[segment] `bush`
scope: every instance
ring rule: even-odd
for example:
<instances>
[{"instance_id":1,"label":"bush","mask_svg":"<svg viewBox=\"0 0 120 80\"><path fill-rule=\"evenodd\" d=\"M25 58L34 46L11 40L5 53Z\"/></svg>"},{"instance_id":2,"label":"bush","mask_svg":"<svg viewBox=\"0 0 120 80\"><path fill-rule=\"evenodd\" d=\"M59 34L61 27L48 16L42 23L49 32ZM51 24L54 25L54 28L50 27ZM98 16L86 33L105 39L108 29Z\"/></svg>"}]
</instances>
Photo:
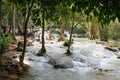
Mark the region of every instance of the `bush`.
<instances>
[{"instance_id":1,"label":"bush","mask_svg":"<svg viewBox=\"0 0 120 80\"><path fill-rule=\"evenodd\" d=\"M16 41L12 35L10 34L6 34L5 36L7 41L9 42L7 43L14 43L12 44L16 43Z\"/></svg>"},{"instance_id":2,"label":"bush","mask_svg":"<svg viewBox=\"0 0 120 80\"><path fill-rule=\"evenodd\" d=\"M64 39L64 41L63 45L65 46L69 46L69 41L71 40L67 39ZM73 38L70 44L70 46L73 42Z\"/></svg>"},{"instance_id":3,"label":"bush","mask_svg":"<svg viewBox=\"0 0 120 80\"><path fill-rule=\"evenodd\" d=\"M8 42L6 38L4 33L2 32L0 32L0 53L4 53L8 48Z\"/></svg>"}]
</instances>

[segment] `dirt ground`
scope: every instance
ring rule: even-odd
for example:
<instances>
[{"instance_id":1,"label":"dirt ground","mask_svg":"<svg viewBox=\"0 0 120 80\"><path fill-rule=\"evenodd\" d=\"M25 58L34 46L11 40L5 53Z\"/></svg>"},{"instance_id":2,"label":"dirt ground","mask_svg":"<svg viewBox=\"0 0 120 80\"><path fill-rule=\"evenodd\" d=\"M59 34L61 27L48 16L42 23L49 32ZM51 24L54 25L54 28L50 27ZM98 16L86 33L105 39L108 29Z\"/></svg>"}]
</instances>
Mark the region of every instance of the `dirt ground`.
<instances>
[{"instance_id":1,"label":"dirt ground","mask_svg":"<svg viewBox=\"0 0 120 80\"><path fill-rule=\"evenodd\" d=\"M15 48L18 46L15 44L10 44L9 48L7 52L6 51L4 55L3 53L2 64L1 66L0 64L0 80L22 80L23 77L27 74L29 67L28 65L24 64L23 68L20 67L19 63L20 62L16 59L20 57L19 56L22 52L15 51L17 50ZM16 40L18 41L23 40L23 37L21 36L16 36Z\"/></svg>"}]
</instances>

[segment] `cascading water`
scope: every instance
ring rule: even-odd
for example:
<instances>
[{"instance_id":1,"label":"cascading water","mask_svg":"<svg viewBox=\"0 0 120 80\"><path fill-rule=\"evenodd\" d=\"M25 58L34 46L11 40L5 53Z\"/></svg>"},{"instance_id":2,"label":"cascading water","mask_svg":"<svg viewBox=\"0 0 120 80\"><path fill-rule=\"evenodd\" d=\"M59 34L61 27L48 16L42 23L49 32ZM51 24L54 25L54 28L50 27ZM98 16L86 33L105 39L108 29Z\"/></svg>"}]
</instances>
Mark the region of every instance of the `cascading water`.
<instances>
[{"instance_id":1,"label":"cascading water","mask_svg":"<svg viewBox=\"0 0 120 80\"><path fill-rule=\"evenodd\" d=\"M120 61L113 52L110 51L105 49L103 45L99 44L96 44L93 40L92 42L87 40L87 41L78 42L74 42L74 43L72 46L71 50L73 54L73 55L69 57L72 59L73 66L72 68L60 69L54 69L52 65L48 63L50 57L57 57L65 53L66 52L66 48L62 46L63 44L63 42L53 42L47 41L46 44L47 54L49 57L38 57L34 55L39 51L40 47L41 49L41 44L34 42L34 45L29 47L27 47L26 57L24 62L30 66L30 69L28 75L23 79L26 80L120 80ZM119 55L119 52L118 53Z\"/></svg>"}]
</instances>

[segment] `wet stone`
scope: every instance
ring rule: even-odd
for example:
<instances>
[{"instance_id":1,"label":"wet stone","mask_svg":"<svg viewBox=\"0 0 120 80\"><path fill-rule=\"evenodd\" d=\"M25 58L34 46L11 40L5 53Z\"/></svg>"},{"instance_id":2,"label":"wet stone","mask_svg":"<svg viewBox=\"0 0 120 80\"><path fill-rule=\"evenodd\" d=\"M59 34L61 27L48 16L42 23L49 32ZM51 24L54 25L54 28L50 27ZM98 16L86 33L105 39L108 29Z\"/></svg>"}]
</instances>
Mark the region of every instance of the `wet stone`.
<instances>
[{"instance_id":1,"label":"wet stone","mask_svg":"<svg viewBox=\"0 0 120 80\"><path fill-rule=\"evenodd\" d=\"M52 64L54 68L69 68L73 67L72 59L70 57L64 56L60 56L58 57L54 57L49 60L49 63Z\"/></svg>"}]
</instances>

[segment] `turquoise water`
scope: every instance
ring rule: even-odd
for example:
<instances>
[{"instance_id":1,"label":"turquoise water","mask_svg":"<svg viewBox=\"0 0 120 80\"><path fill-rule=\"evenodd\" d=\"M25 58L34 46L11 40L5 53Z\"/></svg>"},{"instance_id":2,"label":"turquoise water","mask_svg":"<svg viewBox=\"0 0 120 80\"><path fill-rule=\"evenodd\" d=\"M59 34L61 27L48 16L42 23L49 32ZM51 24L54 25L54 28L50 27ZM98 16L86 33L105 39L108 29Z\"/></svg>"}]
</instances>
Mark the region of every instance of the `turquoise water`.
<instances>
[{"instance_id":1,"label":"turquoise water","mask_svg":"<svg viewBox=\"0 0 120 80\"><path fill-rule=\"evenodd\" d=\"M77 42L84 41L88 41L90 39L86 38L73 38L74 41L79 41Z\"/></svg>"}]
</instances>

